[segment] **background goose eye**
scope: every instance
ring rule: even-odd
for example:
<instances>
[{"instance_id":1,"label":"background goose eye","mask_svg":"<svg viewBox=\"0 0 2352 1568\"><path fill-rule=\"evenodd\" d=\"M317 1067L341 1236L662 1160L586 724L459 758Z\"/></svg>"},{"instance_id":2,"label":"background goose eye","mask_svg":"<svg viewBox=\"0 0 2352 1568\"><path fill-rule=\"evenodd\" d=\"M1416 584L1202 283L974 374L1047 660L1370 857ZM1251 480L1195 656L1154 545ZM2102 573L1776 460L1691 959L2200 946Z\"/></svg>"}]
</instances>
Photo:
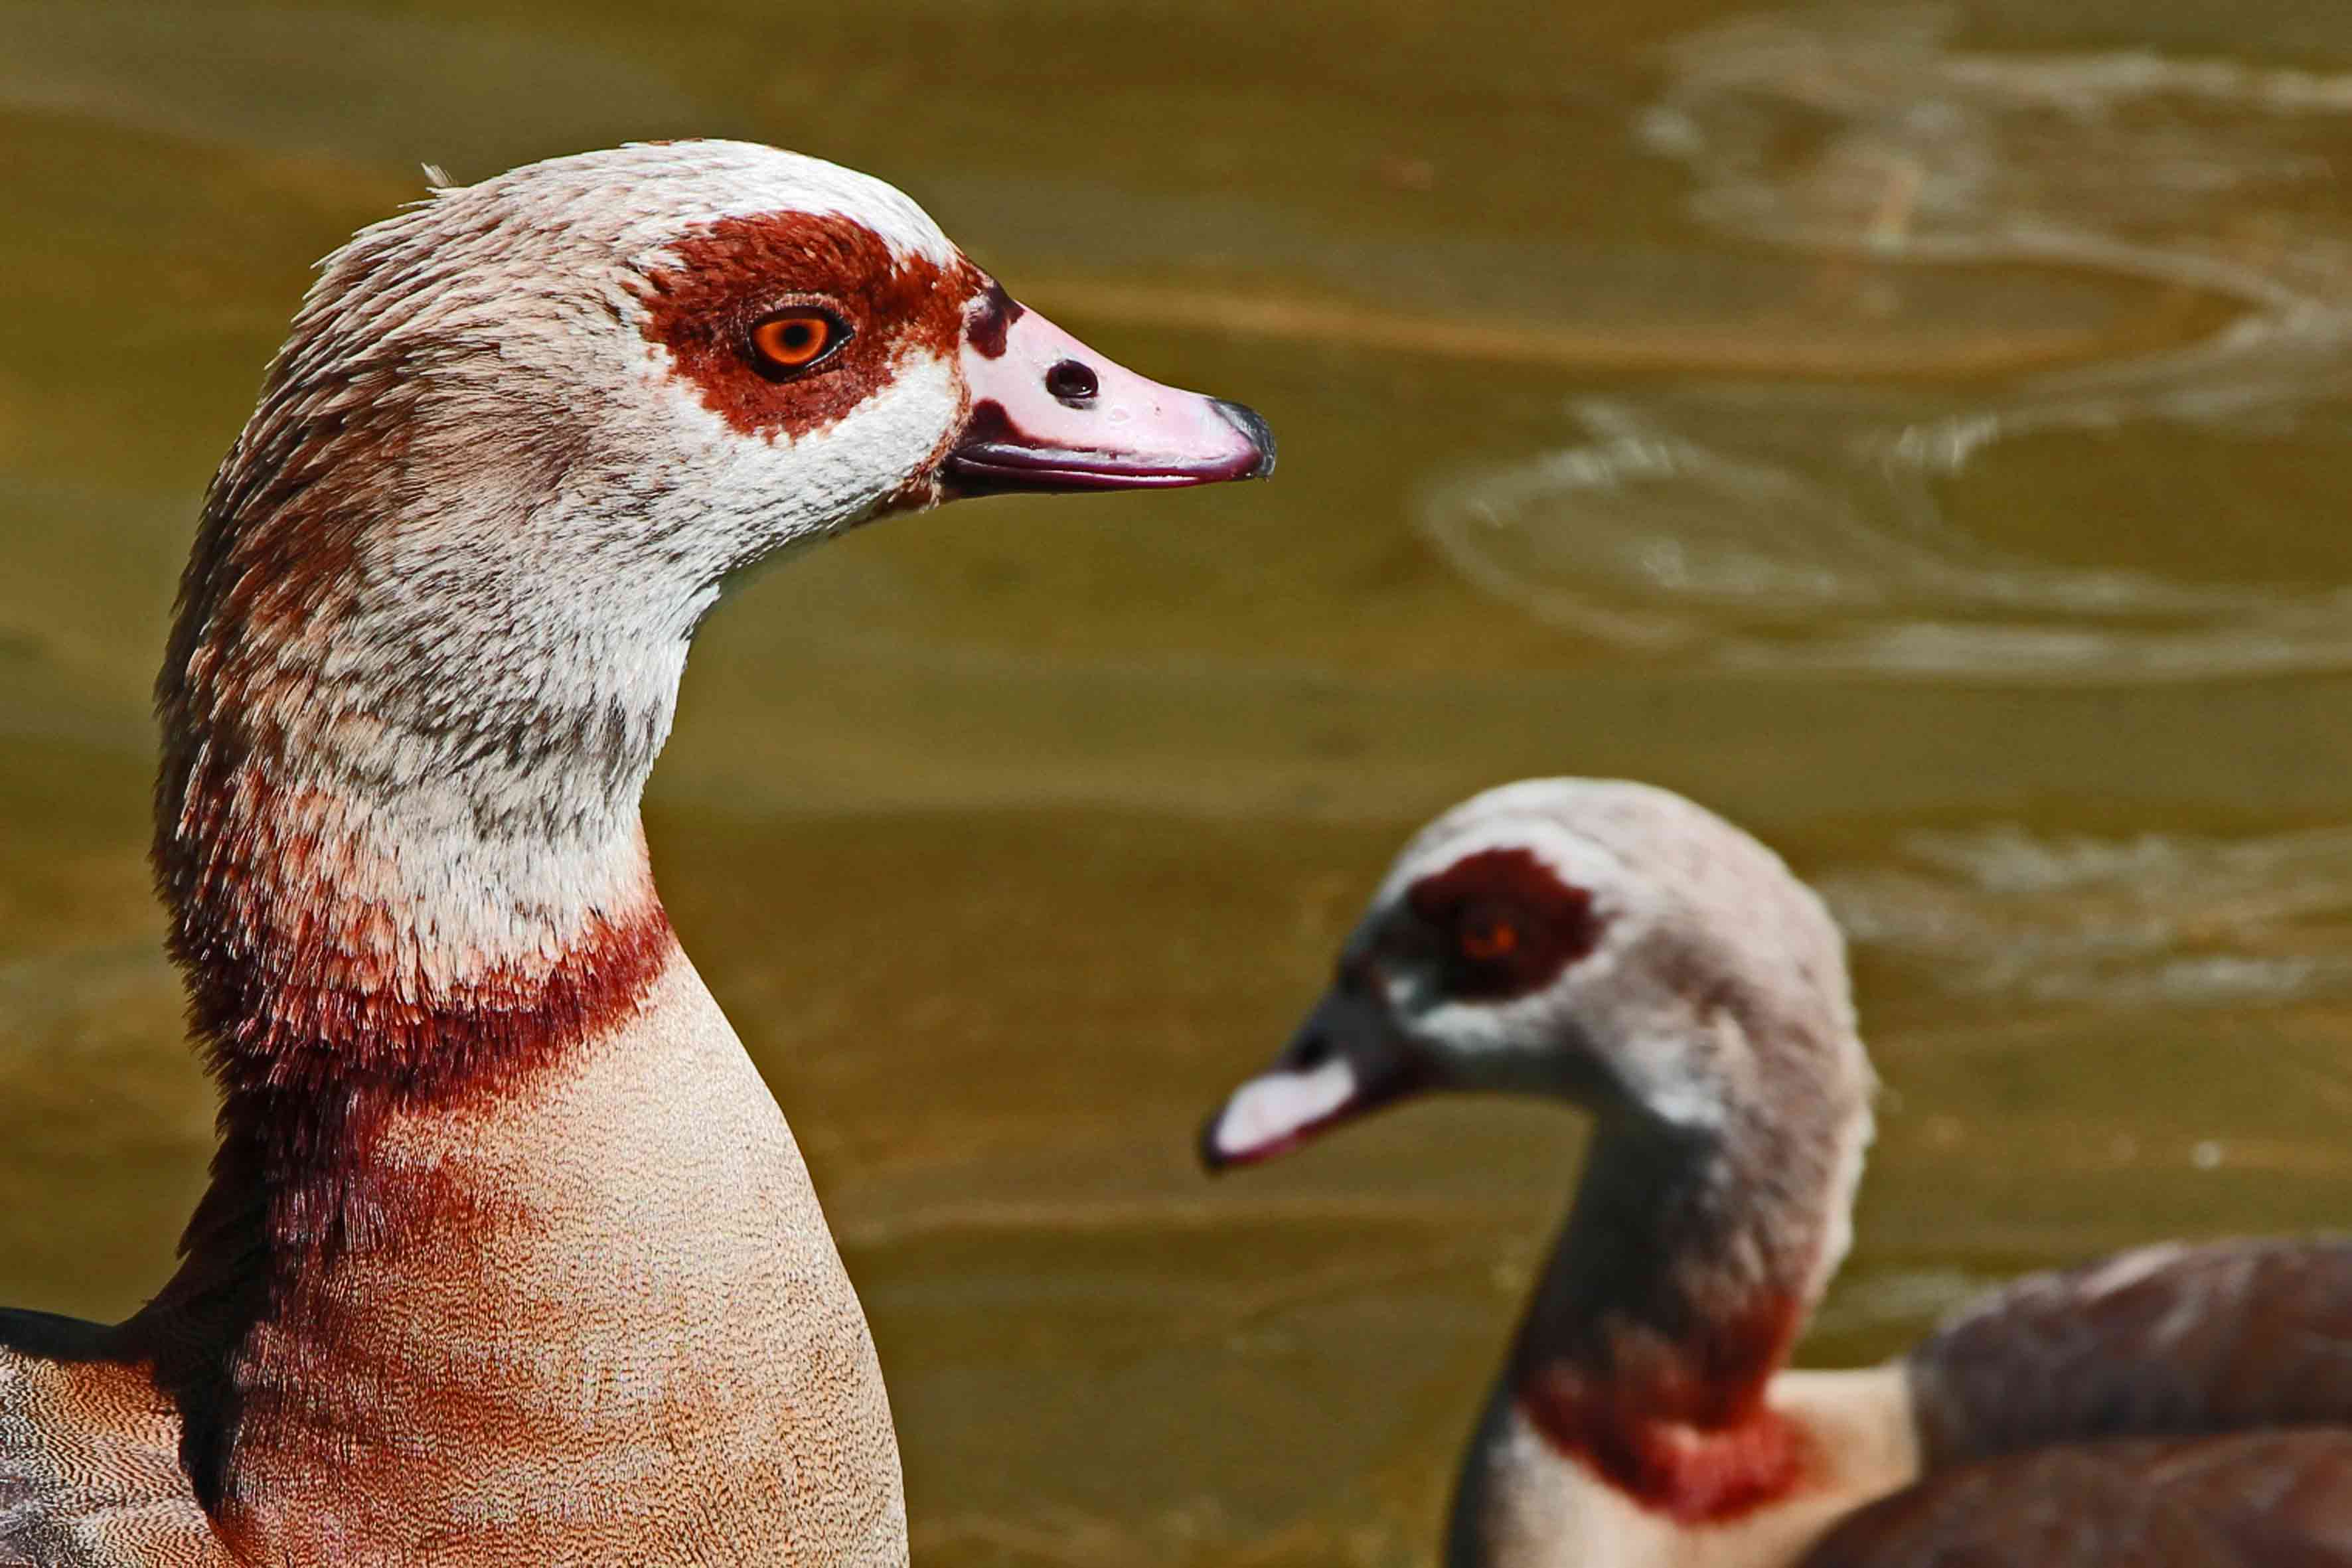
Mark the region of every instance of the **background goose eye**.
<instances>
[{"instance_id":1,"label":"background goose eye","mask_svg":"<svg viewBox=\"0 0 2352 1568\"><path fill-rule=\"evenodd\" d=\"M833 354L848 335L845 327L828 313L811 310L794 310L765 317L751 329L750 339L754 360L763 373L774 375L795 374L809 369Z\"/></svg>"},{"instance_id":2,"label":"background goose eye","mask_svg":"<svg viewBox=\"0 0 2352 1568\"><path fill-rule=\"evenodd\" d=\"M1516 921L1508 915L1497 910L1472 910L1465 915L1456 931L1456 946L1463 958L1480 963L1492 963L1510 957L1521 945L1521 933Z\"/></svg>"}]
</instances>

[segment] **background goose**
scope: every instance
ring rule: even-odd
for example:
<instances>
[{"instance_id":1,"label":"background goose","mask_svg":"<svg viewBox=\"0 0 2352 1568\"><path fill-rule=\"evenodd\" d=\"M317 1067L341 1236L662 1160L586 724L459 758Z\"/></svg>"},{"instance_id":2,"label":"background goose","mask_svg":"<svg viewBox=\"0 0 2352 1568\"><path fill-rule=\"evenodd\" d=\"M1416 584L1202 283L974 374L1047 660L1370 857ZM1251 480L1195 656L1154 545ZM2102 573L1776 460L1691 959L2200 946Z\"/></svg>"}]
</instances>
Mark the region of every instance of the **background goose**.
<instances>
[{"instance_id":1,"label":"background goose","mask_svg":"<svg viewBox=\"0 0 2352 1568\"><path fill-rule=\"evenodd\" d=\"M1014 302L894 188L835 166L752 144L688 142L563 158L433 195L330 257L205 503L158 691L165 737L153 857L196 1029L222 1089L221 1146L174 1279L144 1311L112 1328L22 1312L0 1314L0 1564L893 1563L907 1554L897 1447L871 1342L787 1125L672 933L650 877L637 801L670 723L689 639L730 578L782 548L958 494L1180 486L1266 473L1274 449L1255 415L1127 373Z\"/></svg>"},{"instance_id":2,"label":"background goose","mask_svg":"<svg viewBox=\"0 0 2352 1568\"><path fill-rule=\"evenodd\" d=\"M1376 1107L1431 1089L1496 1090L1568 1099L1597 1117L1583 1178L1461 1470L1446 1550L1454 1568L1913 1565L2352 1563L2352 1245L2274 1241L2156 1247L2019 1283L1966 1312L1897 1363L1849 1373L1787 1372L1790 1351L1849 1244L1849 1214L1871 1130L1872 1072L1855 1030L1841 934L1819 900L1758 841L1681 797L1637 784L1545 779L1495 789L1445 813L1403 849L1343 951L1336 981L1273 1068L1240 1088L1203 1130L1202 1156L1213 1170L1265 1159Z\"/></svg>"}]
</instances>

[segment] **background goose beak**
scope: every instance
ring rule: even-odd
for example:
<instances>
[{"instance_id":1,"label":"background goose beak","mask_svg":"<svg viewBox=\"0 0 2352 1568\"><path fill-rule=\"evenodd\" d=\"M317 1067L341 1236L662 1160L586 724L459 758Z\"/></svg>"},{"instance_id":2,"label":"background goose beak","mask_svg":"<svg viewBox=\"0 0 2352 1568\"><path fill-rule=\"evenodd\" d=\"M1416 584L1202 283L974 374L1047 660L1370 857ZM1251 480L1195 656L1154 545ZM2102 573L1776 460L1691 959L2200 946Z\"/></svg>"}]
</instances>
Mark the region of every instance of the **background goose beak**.
<instances>
[{"instance_id":1,"label":"background goose beak","mask_svg":"<svg viewBox=\"0 0 2352 1568\"><path fill-rule=\"evenodd\" d=\"M1430 1087L1421 1057L1396 1029L1382 1004L1355 990L1340 989L1326 994L1272 1068L1239 1087L1202 1129L1198 1152L1210 1173L1264 1161L1291 1150L1332 1127Z\"/></svg>"},{"instance_id":2,"label":"background goose beak","mask_svg":"<svg viewBox=\"0 0 2352 1568\"><path fill-rule=\"evenodd\" d=\"M1267 476L1276 461L1274 438L1262 416L1243 405L1161 385L1116 363L1040 316L997 292L970 327L960 353L972 411L944 467L950 494L1175 488Z\"/></svg>"}]
</instances>

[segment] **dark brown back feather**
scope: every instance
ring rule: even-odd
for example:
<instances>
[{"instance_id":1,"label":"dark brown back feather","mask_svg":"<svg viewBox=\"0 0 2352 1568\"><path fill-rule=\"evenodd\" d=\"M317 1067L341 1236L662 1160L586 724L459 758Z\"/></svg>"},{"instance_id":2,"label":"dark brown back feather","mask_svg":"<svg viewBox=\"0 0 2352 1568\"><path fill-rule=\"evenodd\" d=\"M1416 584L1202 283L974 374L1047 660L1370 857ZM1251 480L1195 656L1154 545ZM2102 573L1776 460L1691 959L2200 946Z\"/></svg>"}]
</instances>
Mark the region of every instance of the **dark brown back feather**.
<instances>
[{"instance_id":1,"label":"dark brown back feather","mask_svg":"<svg viewBox=\"0 0 2352 1568\"><path fill-rule=\"evenodd\" d=\"M2278 1239L2150 1248L2015 1282L1965 1310L1911 1353L1908 1364L1927 1464L1931 1468L2055 1443L2122 1436L2190 1436L2314 1426L2352 1426L2352 1242Z\"/></svg>"},{"instance_id":2,"label":"dark brown back feather","mask_svg":"<svg viewBox=\"0 0 2352 1568\"><path fill-rule=\"evenodd\" d=\"M2352 1568L2352 1242L2269 1239L2152 1247L2019 1280L1964 1310L1906 1360L1927 1473L1922 1480L1847 1518L1804 1560L1804 1568L2080 1568L2126 1563L2137 1568Z\"/></svg>"},{"instance_id":3,"label":"dark brown back feather","mask_svg":"<svg viewBox=\"0 0 2352 1568\"><path fill-rule=\"evenodd\" d=\"M1848 1517L1803 1560L1802 1568L2352 1568L2352 1432L2306 1428L2188 1439L2130 1439L2063 1446L1953 1466Z\"/></svg>"}]
</instances>

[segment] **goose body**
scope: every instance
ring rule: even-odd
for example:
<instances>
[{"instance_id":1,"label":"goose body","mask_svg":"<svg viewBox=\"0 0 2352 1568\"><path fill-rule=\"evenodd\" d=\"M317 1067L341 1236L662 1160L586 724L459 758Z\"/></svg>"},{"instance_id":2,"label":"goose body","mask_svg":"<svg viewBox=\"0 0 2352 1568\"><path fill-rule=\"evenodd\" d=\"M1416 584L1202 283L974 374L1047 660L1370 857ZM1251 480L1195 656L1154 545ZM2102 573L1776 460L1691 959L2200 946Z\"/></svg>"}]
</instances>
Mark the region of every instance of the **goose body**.
<instances>
[{"instance_id":1,"label":"goose body","mask_svg":"<svg viewBox=\"0 0 2352 1568\"><path fill-rule=\"evenodd\" d=\"M691 634L728 582L765 557L887 513L989 490L1156 488L1263 474L1271 441L1247 409L1148 383L1023 309L891 186L818 161L741 142L682 142L562 158L432 196L330 257L206 500L158 691L164 734L154 858L196 1035L222 1089L221 1145L174 1277L142 1311L114 1326L0 1312L0 1563L47 1568L904 1563L907 1539L895 1434L872 1342L788 1125L671 931L652 881L636 803L668 729Z\"/></svg>"},{"instance_id":2,"label":"goose body","mask_svg":"<svg viewBox=\"0 0 2352 1568\"><path fill-rule=\"evenodd\" d=\"M1428 1090L1499 1091L1561 1098L1590 1109L1597 1125L1578 1193L1463 1461L1444 1550L1448 1568L2089 1568L2093 1564L2352 1564L2352 1243L2282 1239L2157 1247L2020 1282L1976 1304L1896 1363L1845 1372L1790 1371L1788 1354L1843 1253L1871 1122L1872 1074L1855 1028L1841 935L1822 903L1756 840L1683 798L1639 784L1545 779L1488 791L1443 816L1406 846L1349 941L1334 984L1273 1068L1239 1088L1203 1129L1202 1155L1213 1170L1264 1160L1370 1110Z\"/></svg>"}]
</instances>

